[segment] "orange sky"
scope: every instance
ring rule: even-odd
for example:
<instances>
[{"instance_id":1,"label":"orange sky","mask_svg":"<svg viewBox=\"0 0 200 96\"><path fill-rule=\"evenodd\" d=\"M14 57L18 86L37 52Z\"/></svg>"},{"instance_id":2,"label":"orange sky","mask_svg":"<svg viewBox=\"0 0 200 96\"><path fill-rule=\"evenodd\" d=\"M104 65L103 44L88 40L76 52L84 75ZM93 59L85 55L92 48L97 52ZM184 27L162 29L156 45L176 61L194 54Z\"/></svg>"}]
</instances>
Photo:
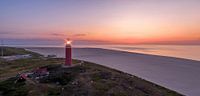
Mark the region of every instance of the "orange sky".
<instances>
[{"instance_id":1,"label":"orange sky","mask_svg":"<svg viewBox=\"0 0 200 96\"><path fill-rule=\"evenodd\" d=\"M93 0L75 1L49 1L49 2L37 0L29 2L25 1L21 2L21 3L13 1L13 2L2 0L0 3L0 14L3 14L0 17L0 37L10 39L41 39L62 40L66 38L70 38L74 40L83 40L92 42L95 41L101 41L109 43L137 44L144 43L148 43L177 42L177 45L180 41L182 43L186 41L189 42L196 42L200 41L200 10L200 1L194 0L163 0L159 1L155 0L112 0L106 1L102 0L98 1Z\"/></svg>"}]
</instances>

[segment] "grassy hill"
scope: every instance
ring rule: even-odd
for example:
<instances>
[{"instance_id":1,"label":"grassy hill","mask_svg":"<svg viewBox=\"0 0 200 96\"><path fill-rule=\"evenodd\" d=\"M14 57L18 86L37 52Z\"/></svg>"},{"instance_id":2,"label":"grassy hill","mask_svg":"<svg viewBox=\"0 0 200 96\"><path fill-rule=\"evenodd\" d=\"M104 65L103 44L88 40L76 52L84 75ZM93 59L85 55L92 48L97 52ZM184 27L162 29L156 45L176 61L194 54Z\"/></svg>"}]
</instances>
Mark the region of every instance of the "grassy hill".
<instances>
[{"instance_id":1,"label":"grassy hill","mask_svg":"<svg viewBox=\"0 0 200 96\"><path fill-rule=\"evenodd\" d=\"M0 95L7 96L181 96L181 94L170 90L160 86L137 77L120 71L89 62L84 61L84 63L78 64L82 61L77 60L73 60L73 64L77 64L76 66L68 68L64 68L61 66L64 62L64 59L60 58L46 58L40 56L32 58L23 59L12 61L1 61L0 66ZM47 68L50 74L48 76L35 80L38 82L32 83L28 80L16 83L14 82L19 78L15 75L20 72L27 72L35 68L40 67L45 67ZM17 49L13 49L18 52L18 47Z\"/></svg>"}]
</instances>

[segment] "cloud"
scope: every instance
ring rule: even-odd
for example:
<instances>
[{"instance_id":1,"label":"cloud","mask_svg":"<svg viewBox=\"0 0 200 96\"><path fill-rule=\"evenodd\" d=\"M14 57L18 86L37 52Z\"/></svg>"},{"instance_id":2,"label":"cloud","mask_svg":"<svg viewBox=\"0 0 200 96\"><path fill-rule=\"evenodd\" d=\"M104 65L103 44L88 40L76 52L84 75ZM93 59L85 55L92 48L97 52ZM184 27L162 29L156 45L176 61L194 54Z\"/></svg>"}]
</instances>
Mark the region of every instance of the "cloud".
<instances>
[{"instance_id":1,"label":"cloud","mask_svg":"<svg viewBox=\"0 0 200 96\"><path fill-rule=\"evenodd\" d=\"M15 34L15 32L5 31L0 31L1 36L2 35L11 34Z\"/></svg>"},{"instance_id":2,"label":"cloud","mask_svg":"<svg viewBox=\"0 0 200 96\"><path fill-rule=\"evenodd\" d=\"M58 33L53 33L49 35L60 36L64 36L64 34Z\"/></svg>"},{"instance_id":3,"label":"cloud","mask_svg":"<svg viewBox=\"0 0 200 96\"><path fill-rule=\"evenodd\" d=\"M78 37L82 37L88 35L86 34L75 34L72 36Z\"/></svg>"},{"instance_id":4,"label":"cloud","mask_svg":"<svg viewBox=\"0 0 200 96\"><path fill-rule=\"evenodd\" d=\"M2 35L15 34L21 34L23 33L11 31L0 31L1 36Z\"/></svg>"},{"instance_id":5,"label":"cloud","mask_svg":"<svg viewBox=\"0 0 200 96\"><path fill-rule=\"evenodd\" d=\"M72 43L79 45L80 43L80 45L84 44L88 45L99 44L111 44L113 43L109 41L97 40L74 40L74 42Z\"/></svg>"},{"instance_id":6,"label":"cloud","mask_svg":"<svg viewBox=\"0 0 200 96\"><path fill-rule=\"evenodd\" d=\"M200 40L200 37L198 37L197 40Z\"/></svg>"},{"instance_id":7,"label":"cloud","mask_svg":"<svg viewBox=\"0 0 200 96\"><path fill-rule=\"evenodd\" d=\"M14 38L24 35L22 33L13 31L0 31L0 39L13 38L14 36Z\"/></svg>"},{"instance_id":8,"label":"cloud","mask_svg":"<svg viewBox=\"0 0 200 96\"><path fill-rule=\"evenodd\" d=\"M7 34L10 34L8 32L4 32L0 31L1 36L2 35Z\"/></svg>"}]
</instances>

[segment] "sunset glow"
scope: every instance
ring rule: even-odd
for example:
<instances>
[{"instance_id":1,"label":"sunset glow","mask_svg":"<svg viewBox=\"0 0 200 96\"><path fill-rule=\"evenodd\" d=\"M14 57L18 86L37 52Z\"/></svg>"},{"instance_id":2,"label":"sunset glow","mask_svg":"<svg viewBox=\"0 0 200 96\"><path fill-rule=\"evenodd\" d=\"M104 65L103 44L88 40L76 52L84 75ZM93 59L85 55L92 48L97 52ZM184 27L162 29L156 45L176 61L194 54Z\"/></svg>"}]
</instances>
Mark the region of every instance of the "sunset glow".
<instances>
[{"instance_id":1,"label":"sunset glow","mask_svg":"<svg viewBox=\"0 0 200 96\"><path fill-rule=\"evenodd\" d=\"M96 0L72 1L74 0L61 1L56 2L52 0L48 1L42 0L30 1L20 0L24 2L12 2L8 0L2 0L0 3L0 38L5 39L29 39L33 40L37 39L50 40L59 40L61 41L67 37L71 38L75 41L102 42L110 44L121 43L125 44L162 43L168 43L172 42L176 44L183 44L179 42L186 42L186 44L199 44L200 38L200 13L199 8L200 1L196 0L167 0L163 1L151 0Z\"/></svg>"}]
</instances>

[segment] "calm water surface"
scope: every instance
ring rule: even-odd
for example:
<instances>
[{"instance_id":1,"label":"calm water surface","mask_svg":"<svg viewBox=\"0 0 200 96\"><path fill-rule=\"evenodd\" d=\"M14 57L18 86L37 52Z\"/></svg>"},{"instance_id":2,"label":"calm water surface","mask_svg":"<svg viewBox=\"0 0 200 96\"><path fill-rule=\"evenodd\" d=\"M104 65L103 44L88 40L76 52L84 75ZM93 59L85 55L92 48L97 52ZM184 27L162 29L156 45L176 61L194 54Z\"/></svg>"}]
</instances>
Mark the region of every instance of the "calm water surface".
<instances>
[{"instance_id":1,"label":"calm water surface","mask_svg":"<svg viewBox=\"0 0 200 96\"><path fill-rule=\"evenodd\" d=\"M135 52L148 54L152 54L165 56L169 56L183 58L189 59L198 60L200 61L200 46L190 46L192 45L188 46L168 45L139 45L135 46L125 46L119 47L121 46L115 47L113 48L117 48L117 49L131 52Z\"/></svg>"},{"instance_id":2,"label":"calm water surface","mask_svg":"<svg viewBox=\"0 0 200 96\"><path fill-rule=\"evenodd\" d=\"M134 52L148 54L158 55L165 56L175 57L189 59L196 60L200 61L200 45L73 45L74 47L83 48L87 47L96 48L100 48L116 50L132 52ZM62 55L57 52L57 49L51 48L53 49L50 49L51 47L47 49L50 50L52 50L55 54L59 56ZM59 47L63 49L65 47L59 46L57 46L55 47ZM48 45L47 47L49 47Z\"/></svg>"},{"instance_id":3,"label":"calm water surface","mask_svg":"<svg viewBox=\"0 0 200 96\"><path fill-rule=\"evenodd\" d=\"M189 59L196 60L200 61L200 45L95 45L95 46L96 47L101 48L111 49L124 51L133 52L148 54L158 55L174 57ZM84 46L75 46L78 47L86 47ZM88 47L95 47L91 46L86 46Z\"/></svg>"}]
</instances>

